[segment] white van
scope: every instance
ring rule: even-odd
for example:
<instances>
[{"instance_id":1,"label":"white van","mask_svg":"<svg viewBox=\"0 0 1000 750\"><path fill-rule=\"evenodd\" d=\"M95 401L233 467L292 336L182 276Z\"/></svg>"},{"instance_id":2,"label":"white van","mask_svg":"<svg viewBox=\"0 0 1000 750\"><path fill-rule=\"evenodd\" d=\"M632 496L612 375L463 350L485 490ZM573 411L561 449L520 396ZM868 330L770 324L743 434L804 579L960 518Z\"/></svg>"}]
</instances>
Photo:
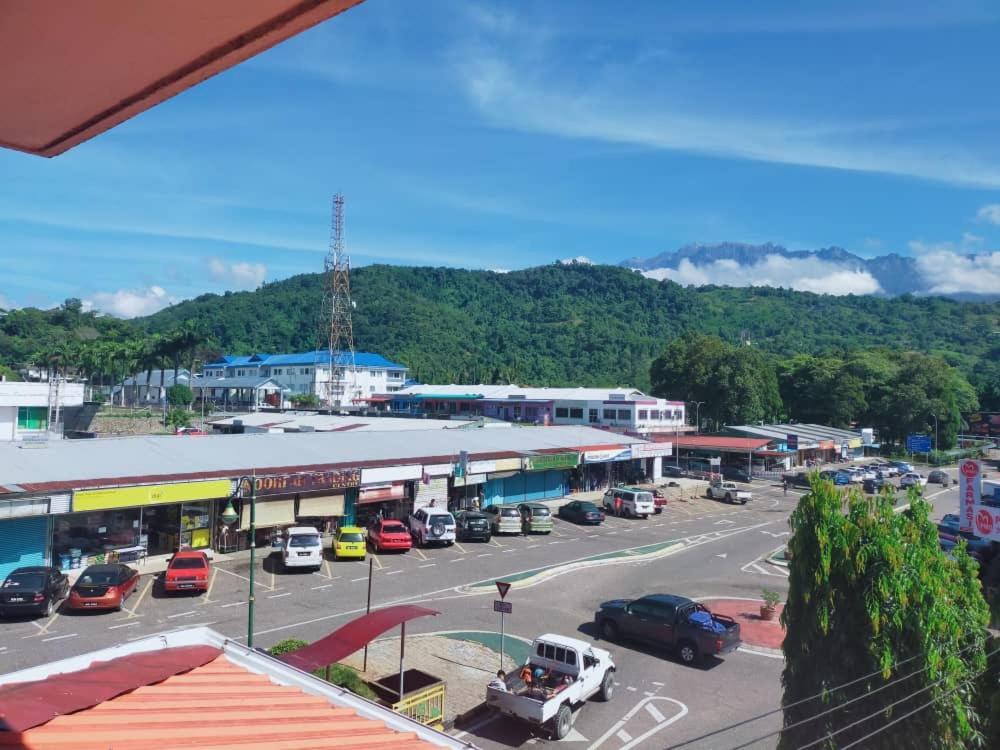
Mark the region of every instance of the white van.
<instances>
[{"instance_id":1,"label":"white van","mask_svg":"<svg viewBox=\"0 0 1000 750\"><path fill-rule=\"evenodd\" d=\"M287 568L298 567L311 568L317 571L321 569L323 562L323 547L320 533L315 527L292 527L285 530L281 551L281 558L283 566Z\"/></svg>"},{"instance_id":2,"label":"white van","mask_svg":"<svg viewBox=\"0 0 1000 750\"><path fill-rule=\"evenodd\" d=\"M616 504L618 508L618 514L622 516L640 517L644 519L655 512L655 506L652 492L633 488L627 488L622 487L607 490L603 499L603 505L607 515L616 515Z\"/></svg>"}]
</instances>

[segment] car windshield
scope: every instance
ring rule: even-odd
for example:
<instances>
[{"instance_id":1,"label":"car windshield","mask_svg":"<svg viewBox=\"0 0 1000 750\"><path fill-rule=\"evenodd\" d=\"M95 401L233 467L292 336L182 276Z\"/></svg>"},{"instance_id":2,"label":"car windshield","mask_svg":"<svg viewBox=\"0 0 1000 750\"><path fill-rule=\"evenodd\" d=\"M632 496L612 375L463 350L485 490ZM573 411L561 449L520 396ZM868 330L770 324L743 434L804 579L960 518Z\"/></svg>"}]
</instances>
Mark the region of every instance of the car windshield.
<instances>
[{"instance_id":1,"label":"car windshield","mask_svg":"<svg viewBox=\"0 0 1000 750\"><path fill-rule=\"evenodd\" d=\"M348 533L344 533L340 535L339 540L342 542L360 542L364 541L364 537L361 533L353 532Z\"/></svg>"},{"instance_id":2,"label":"car windshield","mask_svg":"<svg viewBox=\"0 0 1000 750\"><path fill-rule=\"evenodd\" d=\"M3 585L4 588L40 589L44 587L44 575L39 573L22 573L20 574L13 574L6 579Z\"/></svg>"},{"instance_id":3,"label":"car windshield","mask_svg":"<svg viewBox=\"0 0 1000 750\"><path fill-rule=\"evenodd\" d=\"M651 493L647 492L640 492L635 494L635 502L640 503L649 503L653 501L653 497Z\"/></svg>"},{"instance_id":4,"label":"car windshield","mask_svg":"<svg viewBox=\"0 0 1000 750\"><path fill-rule=\"evenodd\" d=\"M206 567L206 562L204 558L200 557L182 557L176 558L169 564L172 569L189 569L202 568Z\"/></svg>"},{"instance_id":5,"label":"car windshield","mask_svg":"<svg viewBox=\"0 0 1000 750\"><path fill-rule=\"evenodd\" d=\"M530 509L533 516L538 517L542 517L549 516L550 512L548 508L542 507L533 507Z\"/></svg>"},{"instance_id":6,"label":"car windshield","mask_svg":"<svg viewBox=\"0 0 1000 750\"><path fill-rule=\"evenodd\" d=\"M581 502L579 506L579 510L586 512L596 511L598 510L597 506L592 503L586 502Z\"/></svg>"},{"instance_id":7,"label":"car windshield","mask_svg":"<svg viewBox=\"0 0 1000 750\"><path fill-rule=\"evenodd\" d=\"M442 523L446 525L452 524L454 523L453 518L449 515L435 515L428 518L428 523L432 525L438 523Z\"/></svg>"},{"instance_id":8,"label":"car windshield","mask_svg":"<svg viewBox=\"0 0 1000 750\"><path fill-rule=\"evenodd\" d=\"M400 523L395 523L391 524L382 524L382 533L406 533L406 528Z\"/></svg>"},{"instance_id":9,"label":"car windshield","mask_svg":"<svg viewBox=\"0 0 1000 750\"><path fill-rule=\"evenodd\" d=\"M517 517L519 514L517 509L511 508L505 508L501 510L501 516L506 517Z\"/></svg>"},{"instance_id":10,"label":"car windshield","mask_svg":"<svg viewBox=\"0 0 1000 750\"><path fill-rule=\"evenodd\" d=\"M320 546L321 543L319 534L295 534L290 537L289 546L292 547L311 547Z\"/></svg>"},{"instance_id":11,"label":"car windshield","mask_svg":"<svg viewBox=\"0 0 1000 750\"><path fill-rule=\"evenodd\" d=\"M96 571L89 573L86 572L79 580L78 585L83 586L111 585L117 583L117 574L113 571L107 570L105 571Z\"/></svg>"}]
</instances>

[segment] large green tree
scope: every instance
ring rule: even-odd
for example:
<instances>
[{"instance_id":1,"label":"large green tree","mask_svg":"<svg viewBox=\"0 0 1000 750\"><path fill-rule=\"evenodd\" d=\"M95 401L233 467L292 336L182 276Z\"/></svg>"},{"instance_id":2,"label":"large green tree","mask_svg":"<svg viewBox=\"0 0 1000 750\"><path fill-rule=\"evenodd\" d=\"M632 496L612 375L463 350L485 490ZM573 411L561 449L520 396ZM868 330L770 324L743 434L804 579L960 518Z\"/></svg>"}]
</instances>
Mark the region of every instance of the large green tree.
<instances>
[{"instance_id":1,"label":"large green tree","mask_svg":"<svg viewBox=\"0 0 1000 750\"><path fill-rule=\"evenodd\" d=\"M861 379L849 370L843 360L836 357L801 354L778 363L778 377L782 400L790 417L800 422L826 424L830 426L844 428L849 426L865 412L867 404Z\"/></svg>"},{"instance_id":2,"label":"large green tree","mask_svg":"<svg viewBox=\"0 0 1000 750\"><path fill-rule=\"evenodd\" d=\"M974 680L986 665L985 645L989 615L977 576L977 566L961 547L950 560L940 549L936 529L929 519L930 505L912 493L908 511L895 513L891 495L869 498L854 490L845 497L829 482L814 476L810 491L802 497L791 518L789 595L781 619L785 626L783 686L784 726L779 749L799 748L831 734L819 747L836 748L860 739L902 714L932 700L934 704L890 728L863 740L863 748L962 748L977 735L979 719L975 712ZM845 706L820 717L825 708Z\"/></svg>"}]
</instances>

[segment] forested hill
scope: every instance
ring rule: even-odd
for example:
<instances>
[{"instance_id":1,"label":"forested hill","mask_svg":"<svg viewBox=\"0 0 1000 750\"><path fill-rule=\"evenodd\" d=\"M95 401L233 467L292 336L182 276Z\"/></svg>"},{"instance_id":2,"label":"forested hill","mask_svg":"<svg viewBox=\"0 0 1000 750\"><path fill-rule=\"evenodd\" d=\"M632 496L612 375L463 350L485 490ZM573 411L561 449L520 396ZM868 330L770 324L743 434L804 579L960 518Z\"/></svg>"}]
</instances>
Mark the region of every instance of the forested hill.
<instances>
[{"instance_id":1,"label":"forested hill","mask_svg":"<svg viewBox=\"0 0 1000 750\"><path fill-rule=\"evenodd\" d=\"M1000 357L1000 303L964 303L938 298L849 296L837 297L768 288L681 287L669 282L658 282L618 267L571 264L546 266L507 273L424 267L366 266L352 271L355 341L357 349L375 351L408 365L416 378L445 383L507 381L543 385L630 385L649 387L649 364L671 338L693 329L737 342L745 329L754 345L774 354L817 353L878 346L938 353L973 377L980 361ZM323 278L311 273L268 284L254 292L200 296L133 323L152 331L166 331L192 319L224 350L232 353L271 352L310 349L317 345Z\"/></svg>"}]
</instances>

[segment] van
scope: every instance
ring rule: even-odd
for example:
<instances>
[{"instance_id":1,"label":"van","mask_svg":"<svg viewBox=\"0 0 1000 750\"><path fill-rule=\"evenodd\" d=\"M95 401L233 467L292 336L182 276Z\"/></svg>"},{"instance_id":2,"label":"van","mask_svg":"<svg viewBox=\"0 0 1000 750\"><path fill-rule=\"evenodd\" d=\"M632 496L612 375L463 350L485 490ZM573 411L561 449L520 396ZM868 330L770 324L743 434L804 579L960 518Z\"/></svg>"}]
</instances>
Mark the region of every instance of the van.
<instances>
[{"instance_id":1,"label":"van","mask_svg":"<svg viewBox=\"0 0 1000 750\"><path fill-rule=\"evenodd\" d=\"M509 533L514 534L520 534L522 531L522 522L521 513L515 505L492 505L483 508L483 512L487 514L491 519L491 530L494 535Z\"/></svg>"},{"instance_id":2,"label":"van","mask_svg":"<svg viewBox=\"0 0 1000 750\"><path fill-rule=\"evenodd\" d=\"M288 568L296 567L311 568L317 571L323 566L323 550L320 532L315 527L292 527L287 529L283 537L281 552L281 560L283 567Z\"/></svg>"},{"instance_id":3,"label":"van","mask_svg":"<svg viewBox=\"0 0 1000 750\"><path fill-rule=\"evenodd\" d=\"M616 505L620 505L619 515L646 518L655 512L655 506L652 492L635 488L614 488L607 491L604 496L603 503L606 514L615 514ZM615 502L620 499L620 503Z\"/></svg>"},{"instance_id":4,"label":"van","mask_svg":"<svg viewBox=\"0 0 1000 750\"><path fill-rule=\"evenodd\" d=\"M521 515L522 523L522 530L524 534L535 533L542 533L547 534L552 532L553 524L550 509L542 503L525 503L518 506Z\"/></svg>"}]
</instances>

